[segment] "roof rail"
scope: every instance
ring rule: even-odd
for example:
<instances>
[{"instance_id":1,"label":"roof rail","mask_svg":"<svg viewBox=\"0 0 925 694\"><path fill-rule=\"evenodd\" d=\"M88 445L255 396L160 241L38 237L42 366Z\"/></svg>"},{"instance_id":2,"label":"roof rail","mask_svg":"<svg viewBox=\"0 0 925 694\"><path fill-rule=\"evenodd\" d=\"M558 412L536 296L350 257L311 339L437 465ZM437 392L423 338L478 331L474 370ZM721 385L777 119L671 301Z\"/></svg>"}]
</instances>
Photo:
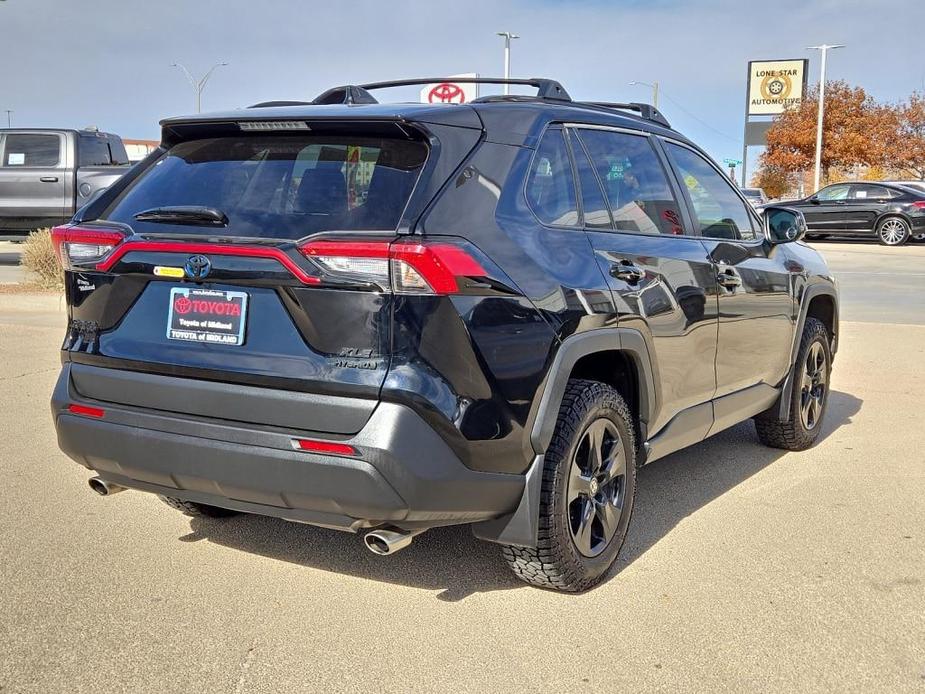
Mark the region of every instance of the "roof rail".
<instances>
[{"instance_id":1,"label":"roof rail","mask_svg":"<svg viewBox=\"0 0 925 694\"><path fill-rule=\"evenodd\" d=\"M368 83L359 85L346 85L330 89L317 97L312 103L317 104L329 104L378 103L369 91L389 88L447 82L471 84L503 84L531 86L537 88L536 98L570 102L571 98L559 82L545 78L513 79L473 77L426 77Z\"/></svg>"},{"instance_id":2,"label":"roof rail","mask_svg":"<svg viewBox=\"0 0 925 694\"><path fill-rule=\"evenodd\" d=\"M576 105L581 105L612 109L634 111L638 113L641 118L654 122L667 128L671 128L670 123L660 111L655 107L649 104L636 102L622 103L600 102L576 102Z\"/></svg>"}]
</instances>

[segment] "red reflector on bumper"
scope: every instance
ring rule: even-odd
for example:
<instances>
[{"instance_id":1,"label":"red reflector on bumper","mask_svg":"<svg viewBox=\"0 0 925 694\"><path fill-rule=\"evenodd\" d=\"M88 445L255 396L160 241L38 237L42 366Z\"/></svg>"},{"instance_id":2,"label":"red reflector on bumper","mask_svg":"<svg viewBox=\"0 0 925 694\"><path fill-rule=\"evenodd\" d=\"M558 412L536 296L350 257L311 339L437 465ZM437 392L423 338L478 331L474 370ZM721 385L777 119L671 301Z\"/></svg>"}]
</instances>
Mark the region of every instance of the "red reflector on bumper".
<instances>
[{"instance_id":1,"label":"red reflector on bumper","mask_svg":"<svg viewBox=\"0 0 925 694\"><path fill-rule=\"evenodd\" d=\"M311 452L326 453L340 455L356 456L358 453L355 448L350 445L336 442L301 439L295 439L294 443L298 449Z\"/></svg>"},{"instance_id":2,"label":"red reflector on bumper","mask_svg":"<svg viewBox=\"0 0 925 694\"><path fill-rule=\"evenodd\" d=\"M103 409L94 407L76 404L72 404L68 406L68 411L73 414L99 418L103 417L105 413Z\"/></svg>"}]
</instances>

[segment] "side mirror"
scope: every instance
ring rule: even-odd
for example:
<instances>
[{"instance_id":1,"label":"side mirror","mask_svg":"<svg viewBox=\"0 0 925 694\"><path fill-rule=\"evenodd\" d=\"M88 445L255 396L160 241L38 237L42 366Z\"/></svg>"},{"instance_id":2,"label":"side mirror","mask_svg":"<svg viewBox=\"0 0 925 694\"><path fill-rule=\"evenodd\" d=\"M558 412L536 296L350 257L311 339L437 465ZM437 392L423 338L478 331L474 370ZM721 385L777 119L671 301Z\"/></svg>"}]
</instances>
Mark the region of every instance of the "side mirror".
<instances>
[{"instance_id":1,"label":"side mirror","mask_svg":"<svg viewBox=\"0 0 925 694\"><path fill-rule=\"evenodd\" d=\"M793 208L774 206L768 206L763 209L763 219L765 235L771 244L779 244L799 241L804 237L807 229L805 219L801 211Z\"/></svg>"},{"instance_id":2,"label":"side mirror","mask_svg":"<svg viewBox=\"0 0 925 694\"><path fill-rule=\"evenodd\" d=\"M816 196L814 195L809 198L809 202L812 204L820 204L820 199Z\"/></svg>"}]
</instances>

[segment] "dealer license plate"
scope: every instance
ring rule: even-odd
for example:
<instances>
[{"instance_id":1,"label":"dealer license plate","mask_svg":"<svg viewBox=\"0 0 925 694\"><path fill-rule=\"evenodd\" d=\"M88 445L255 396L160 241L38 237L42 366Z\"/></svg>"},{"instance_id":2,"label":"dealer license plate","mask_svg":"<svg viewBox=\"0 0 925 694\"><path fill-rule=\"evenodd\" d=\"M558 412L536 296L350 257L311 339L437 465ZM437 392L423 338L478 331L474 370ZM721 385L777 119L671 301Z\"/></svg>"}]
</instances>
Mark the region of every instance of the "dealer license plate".
<instances>
[{"instance_id":1,"label":"dealer license plate","mask_svg":"<svg viewBox=\"0 0 925 694\"><path fill-rule=\"evenodd\" d=\"M248 295L244 292L175 287L171 289L167 325L167 339L237 346L243 344Z\"/></svg>"}]
</instances>

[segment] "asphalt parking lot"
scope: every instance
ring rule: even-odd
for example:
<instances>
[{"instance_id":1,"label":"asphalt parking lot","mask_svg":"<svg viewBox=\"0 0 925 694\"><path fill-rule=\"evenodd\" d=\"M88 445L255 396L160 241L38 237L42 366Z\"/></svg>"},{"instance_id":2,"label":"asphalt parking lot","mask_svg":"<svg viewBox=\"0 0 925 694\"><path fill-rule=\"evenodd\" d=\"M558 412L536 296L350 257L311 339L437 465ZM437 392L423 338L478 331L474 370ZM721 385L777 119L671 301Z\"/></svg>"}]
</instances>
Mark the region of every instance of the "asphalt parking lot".
<instances>
[{"instance_id":1,"label":"asphalt parking lot","mask_svg":"<svg viewBox=\"0 0 925 694\"><path fill-rule=\"evenodd\" d=\"M925 431L919 422L925 399L925 244L900 248L834 242L818 244L840 279L843 329L823 439L809 452L791 453L761 447L748 423L643 468L633 522L620 560L604 585L579 596L562 595L523 586L507 570L496 546L476 542L467 528L430 531L394 557L375 557L354 536L260 517L188 520L149 495L128 493L102 500L87 488L89 473L58 453L48 409L65 317L58 297L0 294L0 459L4 488L0 510L0 692L79 692L524 691L802 691L925 692Z\"/></svg>"}]
</instances>

